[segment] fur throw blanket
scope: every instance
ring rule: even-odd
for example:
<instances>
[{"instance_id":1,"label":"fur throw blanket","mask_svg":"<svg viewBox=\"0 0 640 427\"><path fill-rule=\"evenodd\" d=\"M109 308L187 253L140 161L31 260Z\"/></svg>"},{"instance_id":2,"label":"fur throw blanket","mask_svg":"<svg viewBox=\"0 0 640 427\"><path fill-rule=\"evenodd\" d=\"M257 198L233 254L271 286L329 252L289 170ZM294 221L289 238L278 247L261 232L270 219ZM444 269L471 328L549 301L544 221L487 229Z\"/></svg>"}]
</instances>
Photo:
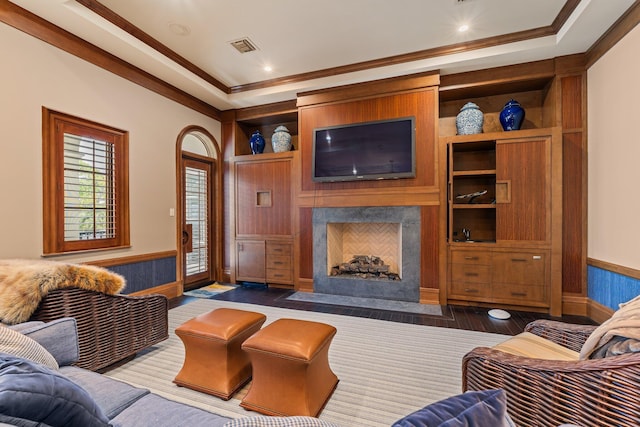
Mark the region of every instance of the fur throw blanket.
<instances>
[{"instance_id":1,"label":"fur throw blanket","mask_svg":"<svg viewBox=\"0 0 640 427\"><path fill-rule=\"evenodd\" d=\"M44 297L52 290L73 287L110 294L117 294L125 287L125 278L102 267L71 264L52 261L28 260L0 260L0 322L7 324L14 324L27 321L35 311Z\"/></svg>"}]
</instances>

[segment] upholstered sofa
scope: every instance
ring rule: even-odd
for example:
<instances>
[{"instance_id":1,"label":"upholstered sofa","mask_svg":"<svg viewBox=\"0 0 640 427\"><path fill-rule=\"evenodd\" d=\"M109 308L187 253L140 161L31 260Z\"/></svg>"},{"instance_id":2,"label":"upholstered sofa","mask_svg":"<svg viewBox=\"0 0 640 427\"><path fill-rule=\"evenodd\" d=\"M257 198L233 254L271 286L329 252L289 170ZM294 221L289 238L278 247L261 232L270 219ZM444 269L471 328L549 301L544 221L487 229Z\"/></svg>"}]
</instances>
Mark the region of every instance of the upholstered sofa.
<instances>
[{"instance_id":1,"label":"upholstered sofa","mask_svg":"<svg viewBox=\"0 0 640 427\"><path fill-rule=\"evenodd\" d=\"M335 425L312 417L277 417L249 416L235 420L191 406L176 402L101 374L71 365L78 359L79 351L76 319L64 318L49 322L28 322L8 327L0 325L0 425L87 427L98 426L169 427L190 426L224 427L245 426L336 427Z\"/></svg>"}]
</instances>

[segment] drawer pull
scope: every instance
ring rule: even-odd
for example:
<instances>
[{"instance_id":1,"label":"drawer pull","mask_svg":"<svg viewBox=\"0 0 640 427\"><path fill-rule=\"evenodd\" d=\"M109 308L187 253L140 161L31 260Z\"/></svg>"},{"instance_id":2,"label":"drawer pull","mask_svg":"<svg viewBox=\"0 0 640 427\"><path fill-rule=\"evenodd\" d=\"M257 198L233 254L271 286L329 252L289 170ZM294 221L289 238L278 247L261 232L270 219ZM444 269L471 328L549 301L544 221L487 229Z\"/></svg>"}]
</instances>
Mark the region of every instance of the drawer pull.
<instances>
[{"instance_id":1,"label":"drawer pull","mask_svg":"<svg viewBox=\"0 0 640 427\"><path fill-rule=\"evenodd\" d=\"M467 289L466 287L465 292L470 293L478 293L479 291L478 289L468 288Z\"/></svg>"},{"instance_id":2,"label":"drawer pull","mask_svg":"<svg viewBox=\"0 0 640 427\"><path fill-rule=\"evenodd\" d=\"M479 257L477 256L465 256L464 259L467 260L479 260Z\"/></svg>"},{"instance_id":3,"label":"drawer pull","mask_svg":"<svg viewBox=\"0 0 640 427\"><path fill-rule=\"evenodd\" d=\"M467 272L466 271L465 276L472 277L476 277L480 274L471 272Z\"/></svg>"},{"instance_id":4,"label":"drawer pull","mask_svg":"<svg viewBox=\"0 0 640 427\"><path fill-rule=\"evenodd\" d=\"M522 258L512 258L511 261L514 262L527 262L527 260Z\"/></svg>"},{"instance_id":5,"label":"drawer pull","mask_svg":"<svg viewBox=\"0 0 640 427\"><path fill-rule=\"evenodd\" d=\"M511 295L515 297L526 297L527 295L527 293L523 292L511 292Z\"/></svg>"},{"instance_id":6,"label":"drawer pull","mask_svg":"<svg viewBox=\"0 0 640 427\"><path fill-rule=\"evenodd\" d=\"M272 263L276 265L280 265L284 264L283 262L279 261L275 261Z\"/></svg>"}]
</instances>

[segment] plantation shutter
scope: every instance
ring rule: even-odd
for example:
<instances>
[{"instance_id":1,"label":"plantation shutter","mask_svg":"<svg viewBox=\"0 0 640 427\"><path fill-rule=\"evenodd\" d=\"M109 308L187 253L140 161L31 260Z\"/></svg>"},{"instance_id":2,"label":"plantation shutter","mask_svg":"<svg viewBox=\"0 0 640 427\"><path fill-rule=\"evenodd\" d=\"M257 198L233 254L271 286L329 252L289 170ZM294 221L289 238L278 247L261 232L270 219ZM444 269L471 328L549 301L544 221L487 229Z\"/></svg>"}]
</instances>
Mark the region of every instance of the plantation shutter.
<instances>
[{"instance_id":1,"label":"plantation shutter","mask_svg":"<svg viewBox=\"0 0 640 427\"><path fill-rule=\"evenodd\" d=\"M115 145L109 142L64 133L64 241L71 241L115 238L116 232L115 209L116 203L114 187L115 183Z\"/></svg>"}]
</instances>

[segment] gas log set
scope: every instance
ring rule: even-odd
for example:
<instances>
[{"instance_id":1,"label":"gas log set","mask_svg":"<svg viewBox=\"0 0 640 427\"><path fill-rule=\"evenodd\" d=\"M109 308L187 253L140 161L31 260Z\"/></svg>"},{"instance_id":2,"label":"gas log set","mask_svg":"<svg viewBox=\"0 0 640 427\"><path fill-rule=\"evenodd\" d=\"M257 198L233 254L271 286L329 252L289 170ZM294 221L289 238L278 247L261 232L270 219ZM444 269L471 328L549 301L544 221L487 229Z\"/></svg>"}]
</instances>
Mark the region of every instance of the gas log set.
<instances>
[{"instance_id":1,"label":"gas log set","mask_svg":"<svg viewBox=\"0 0 640 427\"><path fill-rule=\"evenodd\" d=\"M385 265L384 261L380 257L363 255L354 255L354 257L348 262L333 266L331 270L331 276L347 275L365 279L401 280L399 274L389 271L389 265Z\"/></svg>"}]
</instances>

